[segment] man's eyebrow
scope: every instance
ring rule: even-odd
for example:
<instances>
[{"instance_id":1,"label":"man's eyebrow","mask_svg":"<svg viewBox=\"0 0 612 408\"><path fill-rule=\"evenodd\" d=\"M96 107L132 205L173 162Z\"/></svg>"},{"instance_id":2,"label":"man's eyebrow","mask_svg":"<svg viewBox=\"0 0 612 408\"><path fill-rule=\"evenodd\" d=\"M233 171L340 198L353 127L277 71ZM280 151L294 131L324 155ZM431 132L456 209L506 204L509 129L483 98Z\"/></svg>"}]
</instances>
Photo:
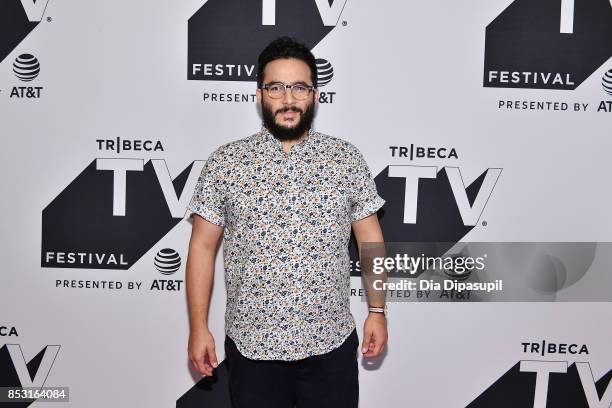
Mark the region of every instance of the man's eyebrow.
<instances>
[{"instance_id":1,"label":"man's eyebrow","mask_svg":"<svg viewBox=\"0 0 612 408\"><path fill-rule=\"evenodd\" d=\"M296 84L310 86L307 82L303 81L296 81L288 84L291 85L298 85ZM273 80L267 83L270 84L283 84L285 83L279 80Z\"/></svg>"}]
</instances>

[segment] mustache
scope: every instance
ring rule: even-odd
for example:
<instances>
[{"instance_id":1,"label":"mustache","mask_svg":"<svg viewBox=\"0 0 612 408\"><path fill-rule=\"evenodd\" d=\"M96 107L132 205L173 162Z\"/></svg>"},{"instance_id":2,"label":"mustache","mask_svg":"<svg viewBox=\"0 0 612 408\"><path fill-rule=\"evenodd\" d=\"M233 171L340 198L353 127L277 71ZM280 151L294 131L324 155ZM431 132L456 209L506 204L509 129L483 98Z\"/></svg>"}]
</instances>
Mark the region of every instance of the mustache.
<instances>
[{"instance_id":1,"label":"mustache","mask_svg":"<svg viewBox=\"0 0 612 408\"><path fill-rule=\"evenodd\" d=\"M275 116L276 115L280 113L291 112L297 112L301 114L305 113L303 111L303 110L297 107L293 106L289 107L286 107L279 109L275 112Z\"/></svg>"}]
</instances>

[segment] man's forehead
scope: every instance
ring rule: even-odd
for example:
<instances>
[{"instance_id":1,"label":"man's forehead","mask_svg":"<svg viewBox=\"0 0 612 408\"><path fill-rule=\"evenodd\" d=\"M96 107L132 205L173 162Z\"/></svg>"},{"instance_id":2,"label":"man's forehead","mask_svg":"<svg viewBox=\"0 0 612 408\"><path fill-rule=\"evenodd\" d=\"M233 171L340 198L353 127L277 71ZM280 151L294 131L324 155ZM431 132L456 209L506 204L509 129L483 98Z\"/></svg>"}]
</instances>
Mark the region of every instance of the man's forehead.
<instances>
[{"instance_id":1,"label":"man's forehead","mask_svg":"<svg viewBox=\"0 0 612 408\"><path fill-rule=\"evenodd\" d=\"M284 58L272 61L266 64L264 71L264 78L265 82L269 82L278 81L286 83L298 83L296 82L310 83L311 77L310 68L304 61L294 58Z\"/></svg>"}]
</instances>

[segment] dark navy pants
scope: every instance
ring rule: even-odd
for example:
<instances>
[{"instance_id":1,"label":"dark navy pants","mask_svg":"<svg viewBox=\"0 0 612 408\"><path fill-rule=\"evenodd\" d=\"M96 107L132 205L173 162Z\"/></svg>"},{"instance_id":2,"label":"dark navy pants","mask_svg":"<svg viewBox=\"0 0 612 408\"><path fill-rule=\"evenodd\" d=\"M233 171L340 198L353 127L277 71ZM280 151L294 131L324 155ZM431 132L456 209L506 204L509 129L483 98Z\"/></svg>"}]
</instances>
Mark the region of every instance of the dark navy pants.
<instances>
[{"instance_id":1,"label":"dark navy pants","mask_svg":"<svg viewBox=\"0 0 612 408\"><path fill-rule=\"evenodd\" d=\"M233 340L226 335L224 344L229 375L230 394L234 408L358 408L359 393L357 353L359 340L355 329L341 346L325 354L312 356L300 360L290 361L252 360L240 354Z\"/></svg>"}]
</instances>

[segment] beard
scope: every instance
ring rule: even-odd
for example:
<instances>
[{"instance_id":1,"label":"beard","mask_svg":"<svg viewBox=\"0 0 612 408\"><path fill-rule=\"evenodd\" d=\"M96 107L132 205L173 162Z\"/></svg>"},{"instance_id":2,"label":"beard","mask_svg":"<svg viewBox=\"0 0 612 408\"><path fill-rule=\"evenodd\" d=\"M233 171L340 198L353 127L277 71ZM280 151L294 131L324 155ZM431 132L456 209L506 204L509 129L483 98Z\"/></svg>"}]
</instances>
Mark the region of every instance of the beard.
<instances>
[{"instance_id":1,"label":"beard","mask_svg":"<svg viewBox=\"0 0 612 408\"><path fill-rule=\"evenodd\" d=\"M287 141L299 139L306 131L310 129L314 118L314 101L307 106L305 110L299 108L294 106L282 108L273 113L272 110L265 102L262 102L262 113L264 125L273 136L282 141ZM298 124L292 127L288 127L278 124L275 119L276 115L291 111L300 113Z\"/></svg>"}]
</instances>

